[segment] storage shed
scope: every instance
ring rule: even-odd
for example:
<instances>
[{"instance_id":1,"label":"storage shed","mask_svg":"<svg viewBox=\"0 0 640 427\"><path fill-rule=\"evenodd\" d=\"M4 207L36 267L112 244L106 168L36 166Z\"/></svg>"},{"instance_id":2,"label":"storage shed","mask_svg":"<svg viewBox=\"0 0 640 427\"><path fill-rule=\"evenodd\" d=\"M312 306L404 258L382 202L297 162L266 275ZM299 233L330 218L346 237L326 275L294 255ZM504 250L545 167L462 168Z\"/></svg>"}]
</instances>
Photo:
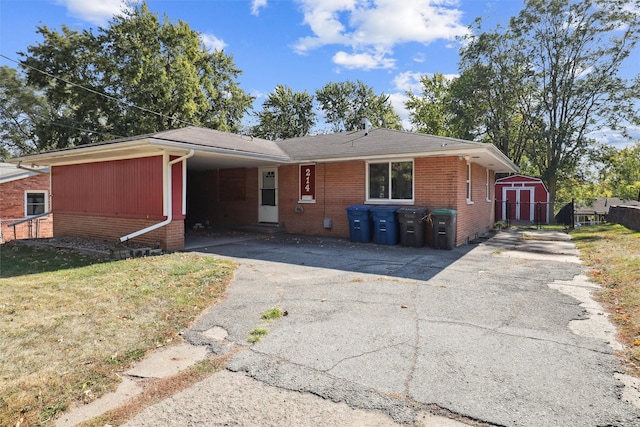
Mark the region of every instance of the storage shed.
<instances>
[{"instance_id":1,"label":"storage shed","mask_svg":"<svg viewBox=\"0 0 640 427\"><path fill-rule=\"evenodd\" d=\"M495 217L497 221L506 221L528 223L549 223L549 192L541 179L517 174L496 180L495 187L495 195L496 199L495 206Z\"/></svg>"}]
</instances>

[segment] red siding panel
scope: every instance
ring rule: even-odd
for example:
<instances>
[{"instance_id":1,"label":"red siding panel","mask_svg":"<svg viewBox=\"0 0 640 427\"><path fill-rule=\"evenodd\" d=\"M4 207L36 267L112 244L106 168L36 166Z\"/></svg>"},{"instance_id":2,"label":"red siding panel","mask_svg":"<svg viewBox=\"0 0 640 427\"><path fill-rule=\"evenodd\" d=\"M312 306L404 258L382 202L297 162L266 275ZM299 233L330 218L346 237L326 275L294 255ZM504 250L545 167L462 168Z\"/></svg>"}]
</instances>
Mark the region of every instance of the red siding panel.
<instances>
[{"instance_id":1,"label":"red siding panel","mask_svg":"<svg viewBox=\"0 0 640 427\"><path fill-rule=\"evenodd\" d=\"M161 155L155 157L52 167L52 193L56 212L78 213L98 215L119 216L159 219L163 217L162 194L163 159ZM174 170L179 169L179 173L174 173L174 189L178 183L180 193L182 178L180 163ZM179 205L178 214L181 209L181 195L177 195Z\"/></svg>"}]
</instances>

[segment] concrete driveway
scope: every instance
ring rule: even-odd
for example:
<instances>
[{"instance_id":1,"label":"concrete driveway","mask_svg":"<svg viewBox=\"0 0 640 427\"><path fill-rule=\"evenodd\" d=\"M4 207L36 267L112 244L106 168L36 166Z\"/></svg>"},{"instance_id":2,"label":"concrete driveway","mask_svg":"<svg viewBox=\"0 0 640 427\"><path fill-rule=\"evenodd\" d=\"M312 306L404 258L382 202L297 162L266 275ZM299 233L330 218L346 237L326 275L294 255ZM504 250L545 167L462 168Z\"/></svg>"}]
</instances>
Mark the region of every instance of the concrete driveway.
<instances>
[{"instance_id":1,"label":"concrete driveway","mask_svg":"<svg viewBox=\"0 0 640 427\"><path fill-rule=\"evenodd\" d=\"M620 374L622 368L613 353L618 346L613 329L599 307L588 296L595 286L587 281L572 242L562 233L531 232L523 239L522 233L502 232L491 239L449 251L356 243L343 240L277 236L249 239L240 237L201 248L197 251L235 260L240 265L224 302L210 309L184 337L194 345L207 345L218 355L242 347L228 362L228 370L271 386L316 396L354 408L386 414L390 424L446 425L419 421L428 412L474 425L527 426L640 426L640 411L632 403L630 379ZM133 420L131 425L153 425L159 412L179 411L180 403L167 403ZM261 314L271 307L280 307L288 315L272 322L261 320ZM269 330L260 342L251 345L246 339L255 327ZM210 426L228 419L219 414L209 414ZM285 418L279 425L311 425ZM224 425L248 425L252 423L232 419ZM215 390L215 374L207 388ZM188 399L190 405L197 405L193 396ZM203 397L202 405L213 404Z\"/></svg>"}]
</instances>

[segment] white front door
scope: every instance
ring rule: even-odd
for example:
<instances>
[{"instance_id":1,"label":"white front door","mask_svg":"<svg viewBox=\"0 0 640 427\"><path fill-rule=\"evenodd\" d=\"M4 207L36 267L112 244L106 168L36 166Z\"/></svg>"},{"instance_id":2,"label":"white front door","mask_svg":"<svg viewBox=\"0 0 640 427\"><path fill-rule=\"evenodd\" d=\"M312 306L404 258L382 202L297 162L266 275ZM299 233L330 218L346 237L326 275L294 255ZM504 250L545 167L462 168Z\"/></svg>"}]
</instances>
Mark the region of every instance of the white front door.
<instances>
[{"instance_id":1,"label":"white front door","mask_svg":"<svg viewBox=\"0 0 640 427\"><path fill-rule=\"evenodd\" d=\"M277 168L260 168L259 173L259 222L270 223L278 223L278 193L277 189L278 185L277 174Z\"/></svg>"}]
</instances>

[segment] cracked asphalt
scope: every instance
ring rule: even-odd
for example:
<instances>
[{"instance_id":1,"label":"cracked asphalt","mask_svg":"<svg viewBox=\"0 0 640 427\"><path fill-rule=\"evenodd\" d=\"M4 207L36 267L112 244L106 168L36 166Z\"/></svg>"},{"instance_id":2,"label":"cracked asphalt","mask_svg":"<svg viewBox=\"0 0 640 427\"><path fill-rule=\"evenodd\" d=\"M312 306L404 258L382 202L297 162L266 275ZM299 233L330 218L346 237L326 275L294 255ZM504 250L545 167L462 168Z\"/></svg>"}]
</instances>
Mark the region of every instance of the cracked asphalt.
<instances>
[{"instance_id":1,"label":"cracked asphalt","mask_svg":"<svg viewBox=\"0 0 640 427\"><path fill-rule=\"evenodd\" d=\"M287 235L237 241L200 248L200 252L233 259L239 265L225 300L205 313L183 337L193 345L207 345L217 355L240 348L228 362L228 370L277 388L313 395L354 408L387 414L391 423L420 425L420 414L432 413L472 425L509 426L640 426L640 410L622 398L624 385L616 375L623 370L613 351L612 331L578 335L570 325L589 321L591 314L577 299L558 289L592 290L574 278L585 274L572 242L542 232L524 241L518 233L501 232L487 241L450 250L352 243L345 240L299 237ZM288 315L273 321L262 321L261 314L273 306L287 311ZM259 343L251 344L246 340L254 328L269 330ZM228 334L224 339L213 338L206 331L223 328Z\"/></svg>"}]
</instances>

